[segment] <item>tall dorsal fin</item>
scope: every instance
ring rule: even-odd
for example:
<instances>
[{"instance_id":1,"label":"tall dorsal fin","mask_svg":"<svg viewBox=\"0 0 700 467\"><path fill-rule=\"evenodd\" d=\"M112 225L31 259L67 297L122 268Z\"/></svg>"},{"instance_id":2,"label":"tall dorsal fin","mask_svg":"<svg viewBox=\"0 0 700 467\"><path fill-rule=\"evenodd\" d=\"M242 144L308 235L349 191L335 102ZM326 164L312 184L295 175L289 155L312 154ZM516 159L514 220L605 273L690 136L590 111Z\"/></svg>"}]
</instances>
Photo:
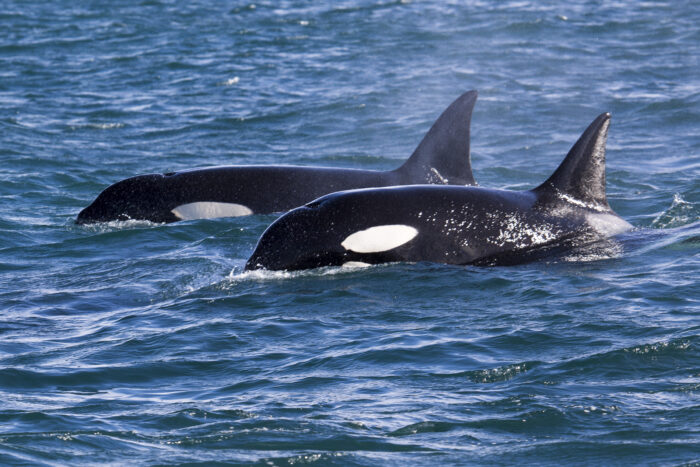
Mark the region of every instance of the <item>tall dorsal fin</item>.
<instances>
[{"instance_id":1,"label":"tall dorsal fin","mask_svg":"<svg viewBox=\"0 0 700 467\"><path fill-rule=\"evenodd\" d=\"M563 195L571 201L577 201L591 207L602 209L610 209L606 196L605 163L606 140L611 117L610 113L602 113L591 123L571 149L564 160L551 177L534 190L539 195Z\"/></svg>"},{"instance_id":2,"label":"tall dorsal fin","mask_svg":"<svg viewBox=\"0 0 700 467\"><path fill-rule=\"evenodd\" d=\"M397 170L404 178L406 182L417 184L433 182L455 184L476 185L472 172L470 156L470 125L472 113L477 97L477 91L470 91L461 95L443 112L430 129L409 159Z\"/></svg>"}]
</instances>

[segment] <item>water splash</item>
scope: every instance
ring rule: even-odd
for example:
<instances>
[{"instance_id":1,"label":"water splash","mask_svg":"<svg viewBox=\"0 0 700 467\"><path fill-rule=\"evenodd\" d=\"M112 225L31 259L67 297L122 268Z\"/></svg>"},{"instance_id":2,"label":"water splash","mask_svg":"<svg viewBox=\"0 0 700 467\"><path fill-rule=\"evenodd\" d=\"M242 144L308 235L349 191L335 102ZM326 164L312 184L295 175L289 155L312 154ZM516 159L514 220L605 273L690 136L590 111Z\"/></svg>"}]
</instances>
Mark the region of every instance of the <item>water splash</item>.
<instances>
[{"instance_id":1,"label":"water splash","mask_svg":"<svg viewBox=\"0 0 700 467\"><path fill-rule=\"evenodd\" d=\"M680 193L675 193L673 199L671 206L656 217L651 224L652 228L663 229L679 227L700 220L700 210L695 203L691 203L684 200Z\"/></svg>"}]
</instances>

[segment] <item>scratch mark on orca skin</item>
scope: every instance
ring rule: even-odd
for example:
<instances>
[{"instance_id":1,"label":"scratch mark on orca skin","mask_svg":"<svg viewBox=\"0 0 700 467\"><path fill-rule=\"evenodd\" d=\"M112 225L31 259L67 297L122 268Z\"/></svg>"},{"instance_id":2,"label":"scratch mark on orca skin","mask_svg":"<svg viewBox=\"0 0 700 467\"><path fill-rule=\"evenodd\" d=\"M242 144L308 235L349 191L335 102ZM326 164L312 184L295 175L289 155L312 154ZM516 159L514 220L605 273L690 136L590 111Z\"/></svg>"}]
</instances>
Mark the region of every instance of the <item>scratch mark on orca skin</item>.
<instances>
[{"instance_id":1,"label":"scratch mark on orca skin","mask_svg":"<svg viewBox=\"0 0 700 467\"><path fill-rule=\"evenodd\" d=\"M444 184L449 184L449 180L441 175L435 168L431 168L432 175L430 176L429 180L433 183L437 184L438 182Z\"/></svg>"}]
</instances>

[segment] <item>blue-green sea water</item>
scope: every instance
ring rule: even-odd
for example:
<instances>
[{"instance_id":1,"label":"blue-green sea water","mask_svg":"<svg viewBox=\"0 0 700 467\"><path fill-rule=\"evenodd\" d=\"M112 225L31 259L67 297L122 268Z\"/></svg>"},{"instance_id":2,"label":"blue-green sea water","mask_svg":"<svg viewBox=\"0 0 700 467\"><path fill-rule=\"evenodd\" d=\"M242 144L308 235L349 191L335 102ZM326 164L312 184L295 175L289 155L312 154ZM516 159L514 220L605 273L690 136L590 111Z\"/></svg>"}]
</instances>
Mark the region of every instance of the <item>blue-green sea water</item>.
<instances>
[{"instance_id":1,"label":"blue-green sea water","mask_svg":"<svg viewBox=\"0 0 700 467\"><path fill-rule=\"evenodd\" d=\"M484 464L699 465L700 443L700 3L693 1L426 1L352 0L332 2L279 1L159 0L72 1L4 0L0 9L0 464L74 464L447 465ZM137 174L230 164L291 164L391 170L408 157L436 117L458 95L471 88L480 91L471 129L474 173L481 186L528 190L548 177L589 122L606 110L614 115L608 145L607 193L612 207L636 228L599 252L511 267L460 267L432 264L390 264L358 270L324 269L298 273L243 273L243 265L274 214L158 225L145 222L76 226L75 215L109 184Z\"/></svg>"}]
</instances>

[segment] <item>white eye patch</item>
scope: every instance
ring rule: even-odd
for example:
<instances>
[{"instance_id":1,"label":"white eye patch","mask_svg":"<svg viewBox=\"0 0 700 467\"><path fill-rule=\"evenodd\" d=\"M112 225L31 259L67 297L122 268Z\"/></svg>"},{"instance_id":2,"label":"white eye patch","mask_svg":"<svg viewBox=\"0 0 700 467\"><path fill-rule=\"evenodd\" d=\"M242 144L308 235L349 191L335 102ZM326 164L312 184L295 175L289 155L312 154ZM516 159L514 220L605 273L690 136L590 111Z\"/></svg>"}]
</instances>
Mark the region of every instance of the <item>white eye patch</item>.
<instances>
[{"instance_id":1,"label":"white eye patch","mask_svg":"<svg viewBox=\"0 0 700 467\"><path fill-rule=\"evenodd\" d=\"M398 247L408 242L418 235L418 230L410 226L398 224L394 225L384 225L372 227L349 235L341 244L346 250L361 253L373 253L387 251Z\"/></svg>"},{"instance_id":2,"label":"white eye patch","mask_svg":"<svg viewBox=\"0 0 700 467\"><path fill-rule=\"evenodd\" d=\"M176 216L182 220L204 219L222 217L236 217L250 215L254 212L244 205L233 203L207 202L195 202L178 206L171 211Z\"/></svg>"}]
</instances>

